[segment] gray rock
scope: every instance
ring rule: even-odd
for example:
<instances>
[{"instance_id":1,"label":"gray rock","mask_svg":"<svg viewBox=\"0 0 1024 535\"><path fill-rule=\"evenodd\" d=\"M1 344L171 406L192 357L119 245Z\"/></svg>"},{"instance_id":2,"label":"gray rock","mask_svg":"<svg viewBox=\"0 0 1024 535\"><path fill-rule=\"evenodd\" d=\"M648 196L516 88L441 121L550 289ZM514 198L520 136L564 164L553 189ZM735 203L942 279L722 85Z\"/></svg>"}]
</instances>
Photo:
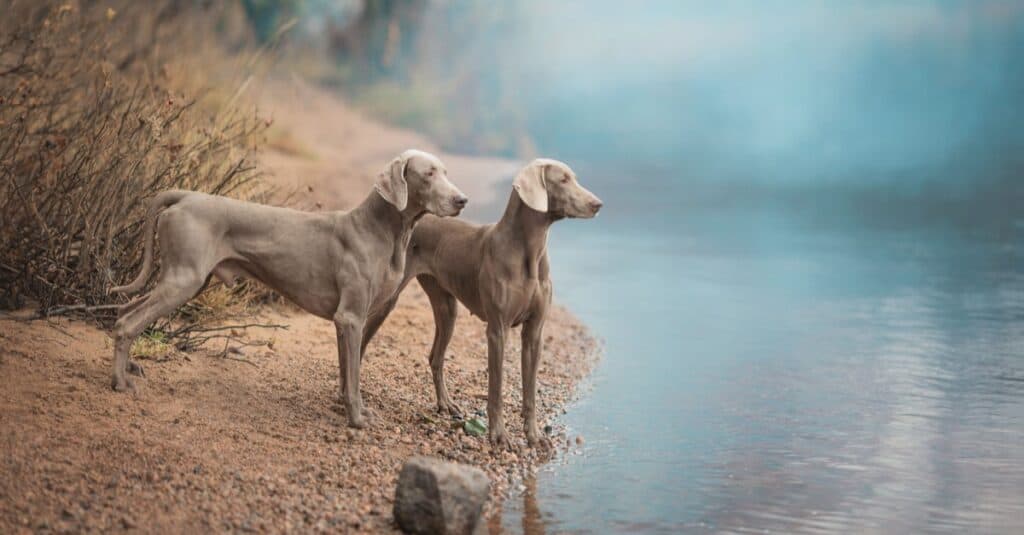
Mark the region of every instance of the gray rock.
<instances>
[{"instance_id":1,"label":"gray rock","mask_svg":"<svg viewBox=\"0 0 1024 535\"><path fill-rule=\"evenodd\" d=\"M400 473L396 490L393 514L400 528L406 533L429 534L472 534L479 523L483 506L489 494L490 481L485 473L480 469L429 457L417 456L407 460Z\"/></svg>"}]
</instances>

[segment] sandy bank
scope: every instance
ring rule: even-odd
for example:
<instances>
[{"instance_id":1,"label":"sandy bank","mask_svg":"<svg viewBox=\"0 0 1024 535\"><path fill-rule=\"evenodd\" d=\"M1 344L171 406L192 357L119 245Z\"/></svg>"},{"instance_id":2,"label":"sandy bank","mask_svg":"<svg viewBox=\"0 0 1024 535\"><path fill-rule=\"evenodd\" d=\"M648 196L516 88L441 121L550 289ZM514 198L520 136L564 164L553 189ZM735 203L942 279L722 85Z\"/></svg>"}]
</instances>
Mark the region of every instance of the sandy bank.
<instances>
[{"instance_id":1,"label":"sandy bank","mask_svg":"<svg viewBox=\"0 0 1024 535\"><path fill-rule=\"evenodd\" d=\"M83 321L28 322L0 319L0 532L129 529L150 532L207 530L392 531L391 505L398 469L410 454L431 454L480 466L492 475L500 495L510 478L541 459L522 443L518 336L511 336L506 356L505 419L518 451L492 453L484 438L469 437L434 412L433 389L426 357L433 335L432 317L425 297L414 283L369 348L362 380L365 401L377 416L370 430L349 430L336 399L338 373L333 325L285 306L263 308L253 321L288 325L288 330L247 329L241 337L254 342L273 340L225 358L213 350L140 361L147 373L135 395L116 394L108 389L111 348L107 334ZM298 83L276 83L257 94L263 112L270 111L288 140L262 155L261 163L275 175L270 180L295 193L292 202L306 209L345 208L362 198L382 164L409 145L441 153L419 135L371 122L323 92ZM556 307L547 327L539 390L542 423L558 414L592 363L595 347L585 328L567 312ZM447 359L448 387L465 412L483 414L486 402L486 348L482 322L462 310ZM479 205L493 198L496 183L509 178L519 164L505 160L461 158L443 154L453 180Z\"/></svg>"}]
</instances>

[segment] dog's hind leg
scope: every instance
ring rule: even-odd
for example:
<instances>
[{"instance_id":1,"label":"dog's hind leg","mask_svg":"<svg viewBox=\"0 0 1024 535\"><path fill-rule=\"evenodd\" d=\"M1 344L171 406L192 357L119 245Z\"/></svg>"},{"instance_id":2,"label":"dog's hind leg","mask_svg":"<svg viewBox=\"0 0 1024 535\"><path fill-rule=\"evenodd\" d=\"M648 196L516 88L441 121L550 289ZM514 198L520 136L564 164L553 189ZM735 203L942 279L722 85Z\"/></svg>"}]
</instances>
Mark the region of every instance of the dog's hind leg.
<instances>
[{"instance_id":1,"label":"dog's hind leg","mask_svg":"<svg viewBox=\"0 0 1024 535\"><path fill-rule=\"evenodd\" d=\"M125 374L131 371L136 374L141 374L141 368L136 364L130 368L129 355L132 344L138 335L149 325L161 317L170 313L186 302L202 289L206 278L191 270L177 270L167 272L148 296L137 304L130 305L130 309L117 320L114 327L114 350L112 388L118 391L126 391L133 386Z\"/></svg>"},{"instance_id":2,"label":"dog's hind leg","mask_svg":"<svg viewBox=\"0 0 1024 535\"><path fill-rule=\"evenodd\" d=\"M364 328L361 346L361 354L365 359L365 354L366 348L382 324L394 309L401 294L411 280L412 277L407 273L405 278L399 285L392 298L385 303L379 310L369 315Z\"/></svg>"},{"instance_id":3,"label":"dog's hind leg","mask_svg":"<svg viewBox=\"0 0 1024 535\"><path fill-rule=\"evenodd\" d=\"M136 297L129 302L121 306L118 310L118 316L119 318L131 312L136 309L144 303L148 298L150 294L147 294Z\"/></svg>"},{"instance_id":4,"label":"dog's hind leg","mask_svg":"<svg viewBox=\"0 0 1024 535\"><path fill-rule=\"evenodd\" d=\"M149 299L150 295L148 292L147 294L139 296L133 299L128 303L122 306L119 310L118 315L119 319L124 317L130 314L146 303ZM126 364L126 369L127 373L137 376L144 376L144 371L142 366L129 358Z\"/></svg>"},{"instance_id":5,"label":"dog's hind leg","mask_svg":"<svg viewBox=\"0 0 1024 535\"><path fill-rule=\"evenodd\" d=\"M365 325L361 346L361 351L364 358L366 348L380 327L393 310L397 303L398 299L398 293L390 300L378 311L370 315Z\"/></svg>"},{"instance_id":6,"label":"dog's hind leg","mask_svg":"<svg viewBox=\"0 0 1024 535\"><path fill-rule=\"evenodd\" d=\"M444 290L433 277L423 275L417 278L430 301L435 321L435 335L429 358L439 411L453 415L461 415L460 409L451 399L447 390L444 377L444 364L445 354L453 333L458 311L456 297Z\"/></svg>"}]
</instances>

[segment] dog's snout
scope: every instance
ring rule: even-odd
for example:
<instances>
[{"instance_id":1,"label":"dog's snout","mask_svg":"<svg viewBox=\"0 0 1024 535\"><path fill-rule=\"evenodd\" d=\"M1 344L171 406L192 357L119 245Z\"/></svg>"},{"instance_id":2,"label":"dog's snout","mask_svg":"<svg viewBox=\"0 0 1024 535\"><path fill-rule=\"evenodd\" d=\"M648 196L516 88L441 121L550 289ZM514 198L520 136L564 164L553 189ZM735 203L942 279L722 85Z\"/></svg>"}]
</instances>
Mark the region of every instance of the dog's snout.
<instances>
[{"instance_id":1,"label":"dog's snout","mask_svg":"<svg viewBox=\"0 0 1024 535\"><path fill-rule=\"evenodd\" d=\"M589 205L591 209L594 213L598 212L603 206L603 202L602 201L598 199L593 199L589 204Z\"/></svg>"},{"instance_id":2,"label":"dog's snout","mask_svg":"<svg viewBox=\"0 0 1024 535\"><path fill-rule=\"evenodd\" d=\"M464 195L457 195L453 200L453 205L460 209L464 208L467 204L469 199Z\"/></svg>"}]
</instances>

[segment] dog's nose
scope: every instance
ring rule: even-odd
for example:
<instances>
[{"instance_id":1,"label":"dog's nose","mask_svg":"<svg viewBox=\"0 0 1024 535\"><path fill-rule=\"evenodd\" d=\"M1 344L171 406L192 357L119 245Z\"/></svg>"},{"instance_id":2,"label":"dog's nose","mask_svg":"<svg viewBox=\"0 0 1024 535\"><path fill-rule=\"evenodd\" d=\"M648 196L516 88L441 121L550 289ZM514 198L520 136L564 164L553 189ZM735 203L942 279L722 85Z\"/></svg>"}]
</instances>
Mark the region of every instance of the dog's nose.
<instances>
[{"instance_id":1,"label":"dog's nose","mask_svg":"<svg viewBox=\"0 0 1024 535\"><path fill-rule=\"evenodd\" d=\"M603 205L602 201L598 200L595 200L590 202L590 206L591 210L595 213L599 211L602 207Z\"/></svg>"},{"instance_id":2,"label":"dog's nose","mask_svg":"<svg viewBox=\"0 0 1024 535\"><path fill-rule=\"evenodd\" d=\"M458 195L453 201L454 206L460 209L465 207L468 202L468 198L463 195Z\"/></svg>"}]
</instances>

